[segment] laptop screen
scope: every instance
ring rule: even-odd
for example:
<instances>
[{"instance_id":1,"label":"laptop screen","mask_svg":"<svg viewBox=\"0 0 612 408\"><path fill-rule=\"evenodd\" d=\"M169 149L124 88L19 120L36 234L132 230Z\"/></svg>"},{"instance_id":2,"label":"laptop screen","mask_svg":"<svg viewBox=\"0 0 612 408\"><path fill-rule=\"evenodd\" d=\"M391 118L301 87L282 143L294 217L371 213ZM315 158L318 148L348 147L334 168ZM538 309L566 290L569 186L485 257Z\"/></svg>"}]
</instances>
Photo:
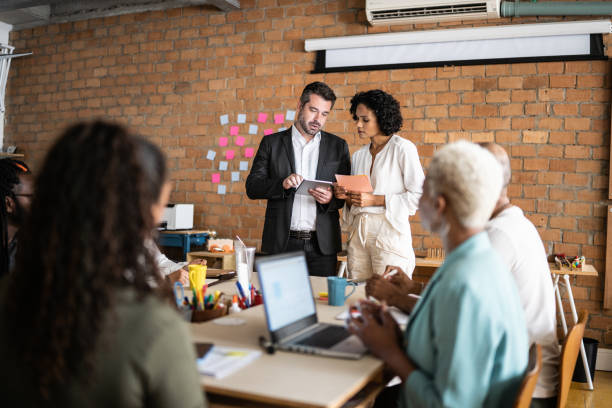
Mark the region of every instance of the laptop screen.
<instances>
[{"instance_id":1,"label":"laptop screen","mask_svg":"<svg viewBox=\"0 0 612 408\"><path fill-rule=\"evenodd\" d=\"M269 330L273 332L308 316L314 315L316 311L310 284L306 261L303 253L262 258L256 263L260 282L264 295L264 300Z\"/></svg>"}]
</instances>

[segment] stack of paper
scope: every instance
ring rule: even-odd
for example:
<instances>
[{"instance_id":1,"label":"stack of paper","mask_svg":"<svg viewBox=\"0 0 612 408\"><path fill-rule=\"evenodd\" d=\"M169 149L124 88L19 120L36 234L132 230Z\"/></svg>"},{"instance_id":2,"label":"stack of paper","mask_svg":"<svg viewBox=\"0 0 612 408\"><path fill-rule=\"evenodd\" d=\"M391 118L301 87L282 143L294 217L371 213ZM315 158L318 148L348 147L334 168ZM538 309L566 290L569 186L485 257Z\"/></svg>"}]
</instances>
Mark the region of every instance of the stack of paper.
<instances>
[{"instance_id":1,"label":"stack of paper","mask_svg":"<svg viewBox=\"0 0 612 408\"><path fill-rule=\"evenodd\" d=\"M205 357L197 360L198 371L204 375L211 376L217 379L221 379L233 373L258 358L262 353L258 350L253 350L249 349L214 346L206 355Z\"/></svg>"}]
</instances>

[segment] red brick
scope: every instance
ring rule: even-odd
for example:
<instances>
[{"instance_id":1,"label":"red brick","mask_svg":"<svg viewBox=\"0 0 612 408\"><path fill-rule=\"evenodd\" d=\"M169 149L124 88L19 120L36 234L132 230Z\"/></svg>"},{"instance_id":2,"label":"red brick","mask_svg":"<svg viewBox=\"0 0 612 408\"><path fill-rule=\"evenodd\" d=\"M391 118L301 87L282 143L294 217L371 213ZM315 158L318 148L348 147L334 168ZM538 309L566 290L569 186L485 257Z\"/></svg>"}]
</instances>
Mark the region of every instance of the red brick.
<instances>
[{"instance_id":1,"label":"red brick","mask_svg":"<svg viewBox=\"0 0 612 408\"><path fill-rule=\"evenodd\" d=\"M585 158L589 158L590 156L590 150L588 147L584 146L566 146L565 149L565 154L564 156L568 158L576 158L580 159Z\"/></svg>"},{"instance_id":2,"label":"red brick","mask_svg":"<svg viewBox=\"0 0 612 408\"><path fill-rule=\"evenodd\" d=\"M592 206L586 203L572 202L566 202L564 205L564 212L568 215L587 216L591 215L592 211Z\"/></svg>"},{"instance_id":3,"label":"red brick","mask_svg":"<svg viewBox=\"0 0 612 408\"><path fill-rule=\"evenodd\" d=\"M555 217L550 217L549 223L552 228L557 228L567 230L572 230L576 228L576 218L572 217L569 217L557 216Z\"/></svg>"}]
</instances>

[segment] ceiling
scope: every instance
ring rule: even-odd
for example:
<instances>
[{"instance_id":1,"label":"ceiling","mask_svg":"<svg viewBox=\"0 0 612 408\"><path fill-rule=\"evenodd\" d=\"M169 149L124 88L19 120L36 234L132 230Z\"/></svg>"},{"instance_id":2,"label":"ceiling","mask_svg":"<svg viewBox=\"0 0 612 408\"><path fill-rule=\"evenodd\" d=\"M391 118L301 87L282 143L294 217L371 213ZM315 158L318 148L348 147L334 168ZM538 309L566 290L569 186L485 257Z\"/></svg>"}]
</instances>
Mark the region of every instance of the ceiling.
<instances>
[{"instance_id":1,"label":"ceiling","mask_svg":"<svg viewBox=\"0 0 612 408\"><path fill-rule=\"evenodd\" d=\"M0 21L12 25L14 30L59 23L125 14L193 6L213 6L223 11L235 10L240 8L240 0L84 0L78 1L56 0L1 0L0 5Z\"/></svg>"}]
</instances>

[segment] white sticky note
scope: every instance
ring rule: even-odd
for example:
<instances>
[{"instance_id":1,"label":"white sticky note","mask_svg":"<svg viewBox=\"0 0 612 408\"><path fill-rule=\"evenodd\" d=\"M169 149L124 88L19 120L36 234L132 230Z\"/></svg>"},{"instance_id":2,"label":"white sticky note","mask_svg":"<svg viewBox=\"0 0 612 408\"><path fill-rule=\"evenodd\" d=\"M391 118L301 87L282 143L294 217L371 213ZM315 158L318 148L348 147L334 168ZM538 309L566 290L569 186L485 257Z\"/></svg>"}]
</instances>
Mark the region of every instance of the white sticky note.
<instances>
[{"instance_id":1,"label":"white sticky note","mask_svg":"<svg viewBox=\"0 0 612 408\"><path fill-rule=\"evenodd\" d=\"M237 123L245 123L246 121L246 114L238 114L237 117Z\"/></svg>"},{"instance_id":2,"label":"white sticky note","mask_svg":"<svg viewBox=\"0 0 612 408\"><path fill-rule=\"evenodd\" d=\"M239 181L240 179L240 172L236 171L232 171L234 172L231 172L231 180L232 182Z\"/></svg>"},{"instance_id":3,"label":"white sticky note","mask_svg":"<svg viewBox=\"0 0 612 408\"><path fill-rule=\"evenodd\" d=\"M281 127L277 130L280 132L283 131L287 129L286 127Z\"/></svg>"},{"instance_id":4,"label":"white sticky note","mask_svg":"<svg viewBox=\"0 0 612 408\"><path fill-rule=\"evenodd\" d=\"M208 150L208 152L206 158L209 160L214 160L216 156L216 152L213 150Z\"/></svg>"},{"instance_id":5,"label":"white sticky note","mask_svg":"<svg viewBox=\"0 0 612 408\"><path fill-rule=\"evenodd\" d=\"M249 124L249 129L248 133L253 135L257 134L258 130L258 126L256 125L251 124L250 126Z\"/></svg>"},{"instance_id":6,"label":"white sticky note","mask_svg":"<svg viewBox=\"0 0 612 408\"><path fill-rule=\"evenodd\" d=\"M224 171L227 170L228 166L228 162L226 161L220 161L219 164L219 169L220 171Z\"/></svg>"},{"instance_id":7,"label":"white sticky note","mask_svg":"<svg viewBox=\"0 0 612 408\"><path fill-rule=\"evenodd\" d=\"M221 125L225 125L229 123L229 116L226 114L220 116L220 121Z\"/></svg>"},{"instance_id":8,"label":"white sticky note","mask_svg":"<svg viewBox=\"0 0 612 408\"><path fill-rule=\"evenodd\" d=\"M285 119L289 121L295 119L295 113L297 113L293 110L287 110L286 114Z\"/></svg>"},{"instance_id":9,"label":"white sticky note","mask_svg":"<svg viewBox=\"0 0 612 408\"><path fill-rule=\"evenodd\" d=\"M240 161L239 166L239 170L242 171L247 171L248 169L248 161Z\"/></svg>"},{"instance_id":10,"label":"white sticky note","mask_svg":"<svg viewBox=\"0 0 612 408\"><path fill-rule=\"evenodd\" d=\"M217 193L222 195L226 194L226 186L221 184L218 185Z\"/></svg>"}]
</instances>

